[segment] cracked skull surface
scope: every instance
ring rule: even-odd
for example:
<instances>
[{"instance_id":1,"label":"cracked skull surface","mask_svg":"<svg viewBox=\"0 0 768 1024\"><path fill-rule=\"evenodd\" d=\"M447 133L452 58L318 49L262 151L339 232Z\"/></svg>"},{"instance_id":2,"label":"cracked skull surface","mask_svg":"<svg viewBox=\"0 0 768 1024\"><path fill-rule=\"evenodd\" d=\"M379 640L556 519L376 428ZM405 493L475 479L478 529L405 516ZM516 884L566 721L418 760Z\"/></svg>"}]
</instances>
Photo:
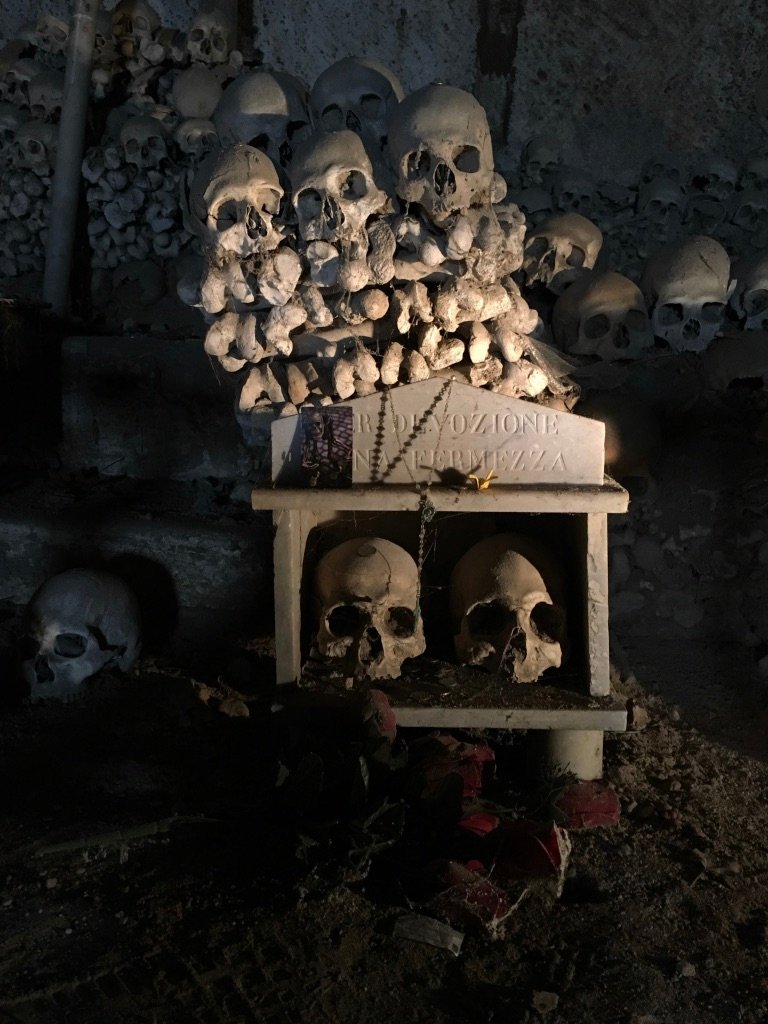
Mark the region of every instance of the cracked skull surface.
<instances>
[{"instance_id":1,"label":"cracked skull surface","mask_svg":"<svg viewBox=\"0 0 768 1024\"><path fill-rule=\"evenodd\" d=\"M353 538L335 547L320 560L315 571L314 590L318 608L317 648L322 655L339 661L346 674L357 679L397 678L405 659L418 656L425 651L423 624L419 610L419 578L417 565L411 555L400 546L382 538Z\"/></svg>"},{"instance_id":2,"label":"cracked skull surface","mask_svg":"<svg viewBox=\"0 0 768 1024\"><path fill-rule=\"evenodd\" d=\"M206 242L220 258L230 255L242 257L275 249L283 237L272 221L279 209L283 194L274 165L263 152L246 145L236 145L220 153L213 153L203 161L193 183L190 198L190 211L195 222L201 225Z\"/></svg>"},{"instance_id":3,"label":"cracked skull surface","mask_svg":"<svg viewBox=\"0 0 768 1024\"><path fill-rule=\"evenodd\" d=\"M387 202L387 195L375 185L371 163L360 137L348 130L313 137L299 149L288 171L293 191L293 202L298 218L300 235L306 241L327 241L359 239L370 215L383 210Z\"/></svg>"},{"instance_id":4,"label":"cracked skull surface","mask_svg":"<svg viewBox=\"0 0 768 1024\"><path fill-rule=\"evenodd\" d=\"M95 570L73 569L54 576L41 586L32 598L24 614L25 635L21 643L22 673L30 688L32 699L66 700L76 696L83 681L106 669L116 668L127 672L135 662L140 652L140 615L134 595L122 580L109 573Z\"/></svg>"},{"instance_id":5,"label":"cracked skull surface","mask_svg":"<svg viewBox=\"0 0 768 1024\"><path fill-rule=\"evenodd\" d=\"M388 146L391 162L397 178L397 194L406 202L418 203L434 224L442 223L453 214L474 206L492 203L495 182L491 137L485 110L472 94L451 86L438 84L427 86L408 96L394 109L389 125Z\"/></svg>"},{"instance_id":6,"label":"cracked skull surface","mask_svg":"<svg viewBox=\"0 0 768 1024\"><path fill-rule=\"evenodd\" d=\"M665 340L674 351L702 352L720 331L730 288L730 258L720 242L706 236L694 236L665 246L648 258L643 270L640 285L647 302L655 335Z\"/></svg>"},{"instance_id":7,"label":"cracked skull surface","mask_svg":"<svg viewBox=\"0 0 768 1024\"><path fill-rule=\"evenodd\" d=\"M516 683L535 682L547 669L561 665L566 634L560 575L550 553L530 538L516 534L502 534L484 539L474 546L459 560L452 573L450 583L450 607L456 654L461 664L474 665L507 676Z\"/></svg>"}]
</instances>

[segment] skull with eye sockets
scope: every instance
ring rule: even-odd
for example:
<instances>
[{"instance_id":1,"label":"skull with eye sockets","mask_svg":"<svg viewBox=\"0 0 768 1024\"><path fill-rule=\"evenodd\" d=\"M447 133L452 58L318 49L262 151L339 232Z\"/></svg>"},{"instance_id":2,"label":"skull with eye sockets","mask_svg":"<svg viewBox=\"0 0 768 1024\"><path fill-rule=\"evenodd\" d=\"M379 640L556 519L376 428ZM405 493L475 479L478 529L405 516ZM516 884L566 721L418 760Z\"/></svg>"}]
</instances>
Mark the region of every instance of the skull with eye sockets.
<instances>
[{"instance_id":1,"label":"skull with eye sockets","mask_svg":"<svg viewBox=\"0 0 768 1024\"><path fill-rule=\"evenodd\" d=\"M397 178L397 195L406 202L418 203L432 223L441 224L454 214L492 202L496 188L491 137L485 110L472 94L450 86L437 84L427 86L408 96L393 110L388 129L388 148L392 165Z\"/></svg>"},{"instance_id":2,"label":"skull with eye sockets","mask_svg":"<svg viewBox=\"0 0 768 1024\"><path fill-rule=\"evenodd\" d=\"M559 295L584 271L594 267L603 242L603 235L595 224L578 213L569 213L550 217L542 223L526 238L522 268L527 286L542 285L555 294Z\"/></svg>"},{"instance_id":3,"label":"skull with eye sockets","mask_svg":"<svg viewBox=\"0 0 768 1024\"><path fill-rule=\"evenodd\" d=\"M318 612L317 648L322 655L338 661L345 673L358 679L397 678L405 659L418 656L425 651L423 624L418 608L419 590L418 568L413 558L401 547L382 538L353 538L335 547L322 558L316 567L314 591Z\"/></svg>"},{"instance_id":4,"label":"skull with eye sockets","mask_svg":"<svg viewBox=\"0 0 768 1024\"><path fill-rule=\"evenodd\" d=\"M83 681L106 669L117 668L125 672L133 666L140 652L140 617L135 597L123 581L109 573L95 570L73 569L55 576L42 585L34 595L24 614L25 632L19 648L23 675L30 688L32 699L68 700L77 696Z\"/></svg>"}]
</instances>

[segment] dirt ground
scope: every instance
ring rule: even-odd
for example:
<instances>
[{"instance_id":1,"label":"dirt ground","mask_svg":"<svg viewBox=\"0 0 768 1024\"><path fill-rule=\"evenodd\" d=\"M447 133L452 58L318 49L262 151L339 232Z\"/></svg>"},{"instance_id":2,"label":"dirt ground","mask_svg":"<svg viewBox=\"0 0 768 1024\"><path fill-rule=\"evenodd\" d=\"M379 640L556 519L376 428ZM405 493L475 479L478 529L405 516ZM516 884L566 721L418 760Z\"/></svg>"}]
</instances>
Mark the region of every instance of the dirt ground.
<instances>
[{"instance_id":1,"label":"dirt ground","mask_svg":"<svg viewBox=\"0 0 768 1024\"><path fill-rule=\"evenodd\" d=\"M766 764L768 711L759 610L764 521L762 447L739 443L739 460L718 415L720 448L700 421L695 445L683 436L659 475L656 490L635 502L633 516L612 531L615 615L613 650L615 692L632 703L634 729L606 737L605 774L621 800L621 820L611 827L571 832L572 852L560 895L552 880L521 881L508 888L516 906L497 939L467 922L460 954L397 936L397 920L414 912L439 917L433 902L439 863L472 859L477 849L459 832L451 805L415 799L406 761L415 737L399 735L393 747L371 744L354 720L309 719L292 710L272 711L269 656L251 646L232 653L220 676L247 696L248 717L221 714L221 700L196 683L221 687L210 668L159 656L145 659L131 677L94 680L79 703L30 705L7 694L0 715L2 827L0 838L0 1022L303 1024L382 1024L393 1019L421 1024L680 1024L763 1024L768 1018L768 768ZM461 737L491 744L496 768L481 794L501 819L548 819L554 780L531 781L524 734ZM728 503L708 501L683 516L681 494L695 494L684 471L691 450L699 451L696 480ZM735 580L743 593L742 610L753 626L711 619ZM680 614L676 599L694 565L705 614ZM665 567L637 536L653 539L670 563ZM706 588L722 569L701 570L702 552L714 565L734 568ZM623 567L617 552L624 547L635 555ZM672 598L658 582L669 577Z\"/></svg>"}]
</instances>

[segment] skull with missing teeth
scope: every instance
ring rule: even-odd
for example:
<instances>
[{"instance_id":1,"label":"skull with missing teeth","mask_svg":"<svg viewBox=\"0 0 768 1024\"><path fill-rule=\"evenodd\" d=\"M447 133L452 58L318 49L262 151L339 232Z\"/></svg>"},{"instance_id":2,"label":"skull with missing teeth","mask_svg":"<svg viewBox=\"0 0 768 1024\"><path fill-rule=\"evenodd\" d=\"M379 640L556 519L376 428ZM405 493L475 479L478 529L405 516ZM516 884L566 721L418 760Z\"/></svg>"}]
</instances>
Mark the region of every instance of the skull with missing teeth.
<instances>
[{"instance_id":1,"label":"skull with missing teeth","mask_svg":"<svg viewBox=\"0 0 768 1024\"><path fill-rule=\"evenodd\" d=\"M140 617L135 598L123 581L109 573L94 570L74 569L62 573L45 582L34 595L25 612L25 636L21 642L22 673L30 687L32 699L66 700L77 696L81 683L104 669L117 668L127 672L137 659L140 648Z\"/></svg>"},{"instance_id":2,"label":"skull with missing teeth","mask_svg":"<svg viewBox=\"0 0 768 1024\"><path fill-rule=\"evenodd\" d=\"M484 109L471 94L447 85L430 85L408 96L394 110L389 124L388 143L390 157L397 179L397 193L403 201L418 203L433 223L440 224L455 213L491 202L494 188L493 152L489 127Z\"/></svg>"},{"instance_id":3,"label":"skull with missing teeth","mask_svg":"<svg viewBox=\"0 0 768 1024\"><path fill-rule=\"evenodd\" d=\"M387 195L376 186L370 161L360 137L353 132L346 130L313 137L299 150L289 169L294 205L298 217L300 234L304 241L357 241L362 240L367 219L386 208Z\"/></svg>"},{"instance_id":4,"label":"skull with missing teeth","mask_svg":"<svg viewBox=\"0 0 768 1024\"><path fill-rule=\"evenodd\" d=\"M325 131L351 130L363 136L369 135L381 146L386 140L388 118L404 95L399 80L387 67L370 58L348 57L335 63L321 73L310 91L310 107L313 124Z\"/></svg>"},{"instance_id":5,"label":"skull with missing teeth","mask_svg":"<svg viewBox=\"0 0 768 1024\"><path fill-rule=\"evenodd\" d=\"M297 143L309 133L309 117L304 86L294 77L283 72L250 71L235 78L226 88L216 106L212 118L223 144L245 143L264 151L277 166L288 166Z\"/></svg>"},{"instance_id":6,"label":"skull with missing teeth","mask_svg":"<svg viewBox=\"0 0 768 1024\"><path fill-rule=\"evenodd\" d=\"M668 244L656 252L646 261L640 284L650 311L654 334L666 341L674 351L703 352L719 332L730 292L730 258L720 242L706 236L694 236L684 240Z\"/></svg>"},{"instance_id":7,"label":"skull with missing teeth","mask_svg":"<svg viewBox=\"0 0 768 1024\"><path fill-rule=\"evenodd\" d=\"M560 348L571 354L597 356L607 361L636 359L653 346L653 336L643 295L636 284L622 275L613 272L597 273L584 274L557 299L552 316L552 328L555 340Z\"/></svg>"},{"instance_id":8,"label":"skull with missing teeth","mask_svg":"<svg viewBox=\"0 0 768 1024\"><path fill-rule=\"evenodd\" d=\"M598 227L592 222L578 213L572 212L551 217L544 221L526 238L523 262L523 270L528 288L540 284L559 296L585 270L593 268L602 245L603 237Z\"/></svg>"},{"instance_id":9,"label":"skull with missing teeth","mask_svg":"<svg viewBox=\"0 0 768 1024\"><path fill-rule=\"evenodd\" d=\"M425 651L423 625L418 608L419 585L417 564L403 548L385 539L374 537L348 540L328 552L316 567L314 591L318 607L317 648L323 656L340 660L343 672L358 679L397 678L405 659L418 656Z\"/></svg>"},{"instance_id":10,"label":"skull with missing teeth","mask_svg":"<svg viewBox=\"0 0 768 1024\"><path fill-rule=\"evenodd\" d=\"M203 225L206 240L221 259L233 255L241 258L274 250L282 241L282 233L274 222L284 193L273 164L265 154L249 146L238 145L208 157L202 164L193 184L190 204L193 217Z\"/></svg>"},{"instance_id":11,"label":"skull with missing teeth","mask_svg":"<svg viewBox=\"0 0 768 1024\"><path fill-rule=\"evenodd\" d=\"M529 538L514 534L503 534L486 538L470 549L455 566L450 580L450 603L456 653L460 662L509 676L513 682L525 683L537 681L548 668L560 666L566 637L565 614L561 601L562 585L556 568L548 552Z\"/></svg>"}]
</instances>

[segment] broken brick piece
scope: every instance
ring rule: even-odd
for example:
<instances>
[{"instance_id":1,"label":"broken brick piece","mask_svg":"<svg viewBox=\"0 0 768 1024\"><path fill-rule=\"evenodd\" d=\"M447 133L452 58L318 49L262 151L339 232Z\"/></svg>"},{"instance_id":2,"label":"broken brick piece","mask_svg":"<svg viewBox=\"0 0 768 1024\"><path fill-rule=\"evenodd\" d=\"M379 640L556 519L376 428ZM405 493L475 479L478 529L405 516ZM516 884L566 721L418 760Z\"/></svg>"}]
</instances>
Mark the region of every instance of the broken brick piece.
<instances>
[{"instance_id":1,"label":"broken brick piece","mask_svg":"<svg viewBox=\"0 0 768 1024\"><path fill-rule=\"evenodd\" d=\"M585 829L615 825L619 822L621 814L620 802L613 788L603 780L576 782L563 789L553 802L553 807L561 823L569 830Z\"/></svg>"}]
</instances>

